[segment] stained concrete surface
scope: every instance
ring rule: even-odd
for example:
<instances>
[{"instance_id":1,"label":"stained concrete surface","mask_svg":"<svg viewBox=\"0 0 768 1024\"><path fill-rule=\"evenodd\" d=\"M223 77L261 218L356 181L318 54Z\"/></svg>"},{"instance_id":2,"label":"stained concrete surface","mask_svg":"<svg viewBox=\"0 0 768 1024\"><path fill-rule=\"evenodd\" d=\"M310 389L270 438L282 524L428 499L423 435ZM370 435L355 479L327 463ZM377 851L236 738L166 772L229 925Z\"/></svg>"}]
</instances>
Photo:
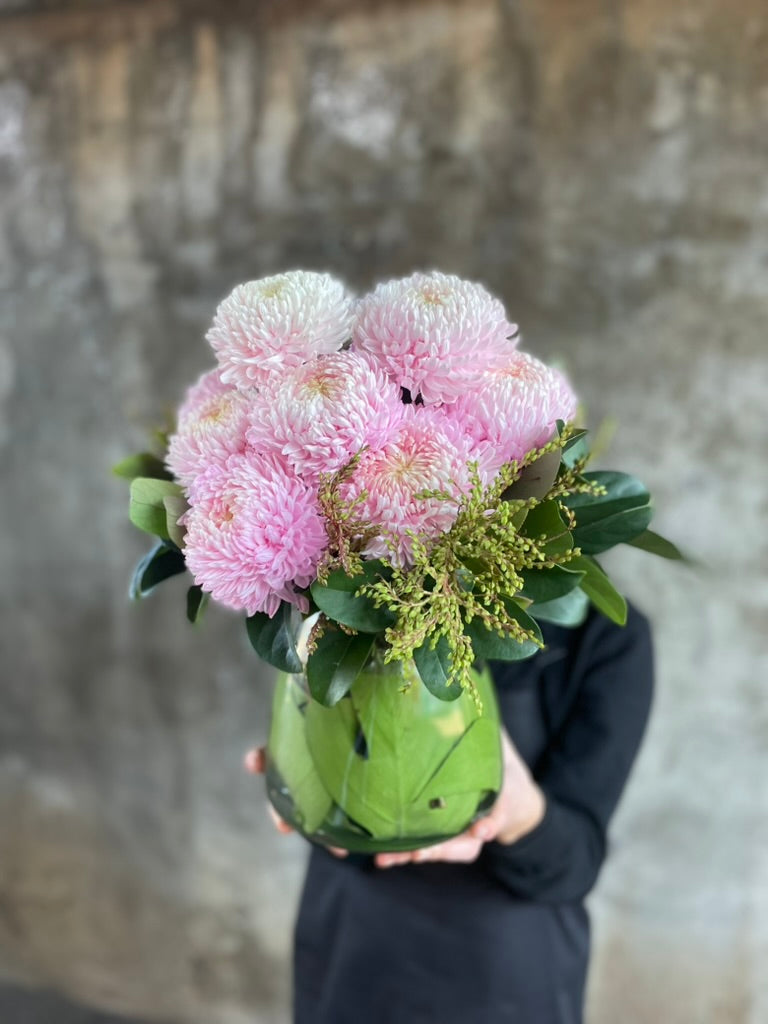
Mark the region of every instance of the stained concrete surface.
<instances>
[{"instance_id":1,"label":"stained concrete surface","mask_svg":"<svg viewBox=\"0 0 768 1024\"><path fill-rule=\"evenodd\" d=\"M258 787L240 773L241 752L266 734L270 677L248 652L238 619L213 611L198 630L184 624L180 581L137 608L126 603L126 576L145 545L125 522L125 492L107 471L115 460L136 448L210 358L201 338L216 303L236 281L293 266L330 269L360 289L383 277L434 266L482 280L503 296L530 349L565 360L595 423L612 414L620 423L607 462L639 474L656 494L659 528L689 548L707 567L692 573L627 552L610 560L627 591L655 620L660 684L649 739L613 831L613 854L593 900L595 958L588 1002L591 1023L758 1024L768 1019L764 966L768 959L768 701L765 408L768 397L768 17L763 0L613 3L609 0L214 2L0 3L0 470L2 475L0 767L0 969L7 978L52 989L109 1012L200 1024L283 1021L287 1018L290 928L304 856L300 841L271 833Z\"/></svg>"}]
</instances>

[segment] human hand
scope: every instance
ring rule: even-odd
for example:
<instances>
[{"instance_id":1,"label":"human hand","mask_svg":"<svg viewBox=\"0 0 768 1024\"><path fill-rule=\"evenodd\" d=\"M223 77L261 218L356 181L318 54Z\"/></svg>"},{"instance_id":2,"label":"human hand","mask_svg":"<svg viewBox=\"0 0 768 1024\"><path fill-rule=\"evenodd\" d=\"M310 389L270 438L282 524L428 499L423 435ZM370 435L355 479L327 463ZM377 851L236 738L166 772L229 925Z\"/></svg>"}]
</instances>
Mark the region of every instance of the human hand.
<instances>
[{"instance_id":1,"label":"human hand","mask_svg":"<svg viewBox=\"0 0 768 1024\"><path fill-rule=\"evenodd\" d=\"M257 775L264 774L266 770L266 750L263 746L249 750L244 757L244 768L250 774ZM267 809L277 831L283 834L289 834L295 830L279 815L268 800ZM348 856L348 851L334 847L326 847L335 856L341 858Z\"/></svg>"},{"instance_id":2,"label":"human hand","mask_svg":"<svg viewBox=\"0 0 768 1024\"><path fill-rule=\"evenodd\" d=\"M506 731L502 730L503 775L500 793L489 814L473 823L466 831L453 838L426 848L408 852L378 854L375 859L377 866L384 868L410 863L437 862L470 863L478 858L485 843L494 840L503 844L511 844L537 826L542 820L546 807L544 795L534 781L527 766L518 753Z\"/></svg>"}]
</instances>

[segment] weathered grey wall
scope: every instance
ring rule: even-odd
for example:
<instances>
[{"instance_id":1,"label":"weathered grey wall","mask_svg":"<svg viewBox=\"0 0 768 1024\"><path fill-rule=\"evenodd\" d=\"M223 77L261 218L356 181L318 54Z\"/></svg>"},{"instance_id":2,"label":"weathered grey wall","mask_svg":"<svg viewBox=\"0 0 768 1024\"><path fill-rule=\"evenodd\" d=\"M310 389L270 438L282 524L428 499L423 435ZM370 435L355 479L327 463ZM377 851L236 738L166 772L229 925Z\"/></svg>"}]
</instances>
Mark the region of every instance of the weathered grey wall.
<instances>
[{"instance_id":1,"label":"weathered grey wall","mask_svg":"<svg viewBox=\"0 0 768 1024\"><path fill-rule=\"evenodd\" d=\"M0 966L7 976L52 986L104 1007L177 1021L223 1024L286 1019L289 930L303 854L300 843L270 833L257 786L240 775L240 753L267 730L268 681L246 649L239 621L216 613L196 632L182 622L182 587L170 587L139 608L126 605L126 575L144 545L125 522L125 491L107 475L111 462L135 448L209 358L201 337L216 302L238 280L293 266L331 269L356 284L433 265L481 279L502 294L536 352L565 355L594 420L614 413L620 422L610 460L643 476L657 495L660 527L708 563L700 576L628 553L613 562L627 589L656 620L660 690L649 741L615 828L615 851L594 900L596 955L590 993L592 1024L757 1024L768 1019L768 792L766 470L768 271L768 15L764 0L516 0L197 2L88 3L0 3L0 400L2 663L0 711Z\"/></svg>"}]
</instances>

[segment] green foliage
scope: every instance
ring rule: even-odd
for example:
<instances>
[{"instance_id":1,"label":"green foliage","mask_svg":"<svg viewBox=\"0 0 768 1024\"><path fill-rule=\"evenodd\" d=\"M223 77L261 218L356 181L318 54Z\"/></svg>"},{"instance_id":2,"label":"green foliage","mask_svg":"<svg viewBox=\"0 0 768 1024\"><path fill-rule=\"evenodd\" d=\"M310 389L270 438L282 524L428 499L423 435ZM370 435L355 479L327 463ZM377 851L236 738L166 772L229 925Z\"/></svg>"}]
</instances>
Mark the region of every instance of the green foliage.
<instances>
[{"instance_id":1,"label":"green foliage","mask_svg":"<svg viewBox=\"0 0 768 1024\"><path fill-rule=\"evenodd\" d=\"M448 715L444 704L408 676L406 665L391 664L386 672L374 661L359 675L349 695L329 708L312 699L304 709L307 746L324 789L352 820L375 839L458 832L470 822L483 795L499 791L501 767L497 710L490 676L473 674L473 684L482 697L483 717L467 693L452 705ZM317 798L318 805L324 804L321 793Z\"/></svg>"},{"instance_id":2,"label":"green foliage","mask_svg":"<svg viewBox=\"0 0 768 1024\"><path fill-rule=\"evenodd\" d=\"M284 672L293 673L301 672L303 667L296 648L296 636L294 626L294 609L290 604L284 601L273 618L264 613L256 613L246 619L247 635L254 650L266 662Z\"/></svg>"},{"instance_id":3,"label":"green foliage","mask_svg":"<svg viewBox=\"0 0 768 1024\"><path fill-rule=\"evenodd\" d=\"M198 585L192 585L187 592L187 605L186 612L188 621L193 624L197 623L201 618L204 611L207 606L209 598L208 594L203 592L202 588Z\"/></svg>"},{"instance_id":4,"label":"green foliage","mask_svg":"<svg viewBox=\"0 0 768 1024\"><path fill-rule=\"evenodd\" d=\"M488 628L476 618L466 628L476 658L483 660L515 661L527 659L536 653L543 645L540 628L534 619L510 599L504 597L503 602L508 615L515 620L520 628L527 636L522 640L515 636L498 632Z\"/></svg>"},{"instance_id":5,"label":"green foliage","mask_svg":"<svg viewBox=\"0 0 768 1024\"><path fill-rule=\"evenodd\" d=\"M333 625L325 628L321 635L311 643L313 649L307 661L306 672L310 692L315 700L326 706L332 706L345 696L369 660L374 639L369 635L344 632Z\"/></svg>"},{"instance_id":6,"label":"green foliage","mask_svg":"<svg viewBox=\"0 0 768 1024\"><path fill-rule=\"evenodd\" d=\"M452 652L450 643L446 635L439 635L433 645L432 640L427 640L413 652L413 659L422 681L431 694L442 700L453 700L459 697L463 691L462 684L452 679Z\"/></svg>"},{"instance_id":7,"label":"green foliage","mask_svg":"<svg viewBox=\"0 0 768 1024\"><path fill-rule=\"evenodd\" d=\"M573 540L584 554L598 554L620 543L629 542L647 529L652 517L652 512L650 495L642 483L630 475L611 471L600 471L583 475L584 479L594 487L591 491L571 494L565 498L565 504L576 515L576 524L573 530Z\"/></svg>"},{"instance_id":8,"label":"green foliage","mask_svg":"<svg viewBox=\"0 0 768 1024\"><path fill-rule=\"evenodd\" d=\"M627 618L627 606L625 600L614 587L607 576L595 560L586 556L577 556L569 563L576 569L584 573L584 577L580 585L581 589L596 607L605 615L613 621L620 625L625 625Z\"/></svg>"},{"instance_id":9,"label":"green foliage","mask_svg":"<svg viewBox=\"0 0 768 1024\"><path fill-rule=\"evenodd\" d=\"M170 540L172 531L175 532L175 518L187 507L180 485L170 481L143 477L138 477L131 482L129 516L132 523L140 529L163 539ZM171 512L166 504L166 499L175 499L170 502ZM184 502L183 509L180 502Z\"/></svg>"},{"instance_id":10,"label":"green foliage","mask_svg":"<svg viewBox=\"0 0 768 1024\"><path fill-rule=\"evenodd\" d=\"M362 561L360 573L351 578L341 569L330 572L322 583L320 579L311 585L312 598L319 609L329 618L343 625L365 633L378 633L393 625L394 617L387 609L376 606L372 598L361 593L361 588L368 583L374 583L377 579L389 577L390 573L380 560Z\"/></svg>"},{"instance_id":11,"label":"green foliage","mask_svg":"<svg viewBox=\"0 0 768 1024\"><path fill-rule=\"evenodd\" d=\"M583 590L576 588L562 597L530 606L530 613L539 621L551 623L566 627L577 627L583 622L587 614L590 602Z\"/></svg>"},{"instance_id":12,"label":"green foliage","mask_svg":"<svg viewBox=\"0 0 768 1024\"><path fill-rule=\"evenodd\" d=\"M173 475L166 469L162 460L157 456L149 452L141 452L123 459L113 467L112 472L117 476L125 479L132 480L138 477L167 480L173 480Z\"/></svg>"},{"instance_id":13,"label":"green foliage","mask_svg":"<svg viewBox=\"0 0 768 1024\"><path fill-rule=\"evenodd\" d=\"M322 784L306 740L304 719L308 699L301 689L290 680L284 677L278 682L273 703L269 742L269 755L283 782L290 792L297 825L308 833L314 832L321 824L331 809L333 802L331 796Z\"/></svg>"},{"instance_id":14,"label":"green foliage","mask_svg":"<svg viewBox=\"0 0 768 1024\"><path fill-rule=\"evenodd\" d=\"M132 599L140 599L149 594L158 584L171 577L186 572L186 567L183 555L176 546L169 542L161 541L150 550L138 563L134 572L130 589Z\"/></svg>"},{"instance_id":15,"label":"green foliage","mask_svg":"<svg viewBox=\"0 0 768 1024\"><path fill-rule=\"evenodd\" d=\"M676 560L690 563L690 559L673 543L651 530L647 530L627 541L628 544L642 550L670 560Z\"/></svg>"}]
</instances>

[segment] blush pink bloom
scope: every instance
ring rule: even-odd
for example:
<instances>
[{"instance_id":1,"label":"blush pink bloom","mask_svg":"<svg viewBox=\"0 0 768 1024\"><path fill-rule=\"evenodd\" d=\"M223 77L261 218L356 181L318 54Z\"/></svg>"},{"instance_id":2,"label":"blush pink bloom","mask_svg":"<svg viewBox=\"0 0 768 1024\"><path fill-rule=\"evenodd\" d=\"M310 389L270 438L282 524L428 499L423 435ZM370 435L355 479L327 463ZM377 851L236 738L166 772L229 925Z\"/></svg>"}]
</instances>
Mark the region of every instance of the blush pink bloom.
<instances>
[{"instance_id":1,"label":"blush pink bloom","mask_svg":"<svg viewBox=\"0 0 768 1024\"><path fill-rule=\"evenodd\" d=\"M325 526L317 506L315 492L273 460L249 454L230 456L225 464L212 465L198 480L192 505L183 518L186 529L184 553L187 564L197 584L225 606L251 614L257 612L276 613L283 599L307 610L307 602L294 588L307 586L315 577L316 566L327 544Z\"/></svg>"},{"instance_id":2,"label":"blush pink bloom","mask_svg":"<svg viewBox=\"0 0 768 1024\"><path fill-rule=\"evenodd\" d=\"M365 450L349 483L341 487L342 496L350 500L363 496L354 513L361 519L381 528L381 534L369 543L365 552L367 558L386 557L396 565L406 566L412 562L412 540L409 533L428 539L436 537L450 528L456 517L459 497L470 487L469 459L473 457L471 440L450 422L427 407L406 406L407 417L397 434L380 448ZM445 491L450 497L422 497L423 491Z\"/></svg>"},{"instance_id":3,"label":"blush pink bloom","mask_svg":"<svg viewBox=\"0 0 768 1024\"><path fill-rule=\"evenodd\" d=\"M405 279L383 283L359 302L353 332L353 346L370 354L400 386L408 389L414 398L420 393L425 403L454 402L467 388L477 386L483 372L507 364L516 343L517 326L508 321L503 304L478 284L435 271L430 273L416 273Z\"/></svg>"},{"instance_id":4,"label":"blush pink bloom","mask_svg":"<svg viewBox=\"0 0 768 1024\"><path fill-rule=\"evenodd\" d=\"M264 384L271 376L323 354L338 351L350 336L353 313L352 299L342 284L329 275L304 271L294 271L238 285L219 306L207 337L217 356L223 381L244 389Z\"/></svg>"},{"instance_id":5,"label":"blush pink bloom","mask_svg":"<svg viewBox=\"0 0 768 1024\"><path fill-rule=\"evenodd\" d=\"M244 394L222 383L217 370L203 375L189 391L179 411L177 431L170 437L166 462L169 469L186 490L192 488L197 477L212 463L224 462L231 455L245 451L249 403Z\"/></svg>"},{"instance_id":6,"label":"blush pink bloom","mask_svg":"<svg viewBox=\"0 0 768 1024\"><path fill-rule=\"evenodd\" d=\"M504 369L486 373L477 389L467 392L454 404L443 409L443 414L471 437L475 445L476 456L487 469L497 472L506 461L519 460L528 452L547 443L554 434L557 420L572 421L577 407L577 399L567 379L560 371L521 351L516 351Z\"/></svg>"},{"instance_id":7,"label":"blush pink bloom","mask_svg":"<svg viewBox=\"0 0 768 1024\"><path fill-rule=\"evenodd\" d=\"M257 451L279 453L294 470L308 481L317 480L320 473L336 471L364 446L380 447L402 422L406 407L401 403L399 390L383 372L357 353L346 351L322 357L286 372L284 376L267 384L251 405L251 426L247 433L248 442Z\"/></svg>"}]
</instances>

